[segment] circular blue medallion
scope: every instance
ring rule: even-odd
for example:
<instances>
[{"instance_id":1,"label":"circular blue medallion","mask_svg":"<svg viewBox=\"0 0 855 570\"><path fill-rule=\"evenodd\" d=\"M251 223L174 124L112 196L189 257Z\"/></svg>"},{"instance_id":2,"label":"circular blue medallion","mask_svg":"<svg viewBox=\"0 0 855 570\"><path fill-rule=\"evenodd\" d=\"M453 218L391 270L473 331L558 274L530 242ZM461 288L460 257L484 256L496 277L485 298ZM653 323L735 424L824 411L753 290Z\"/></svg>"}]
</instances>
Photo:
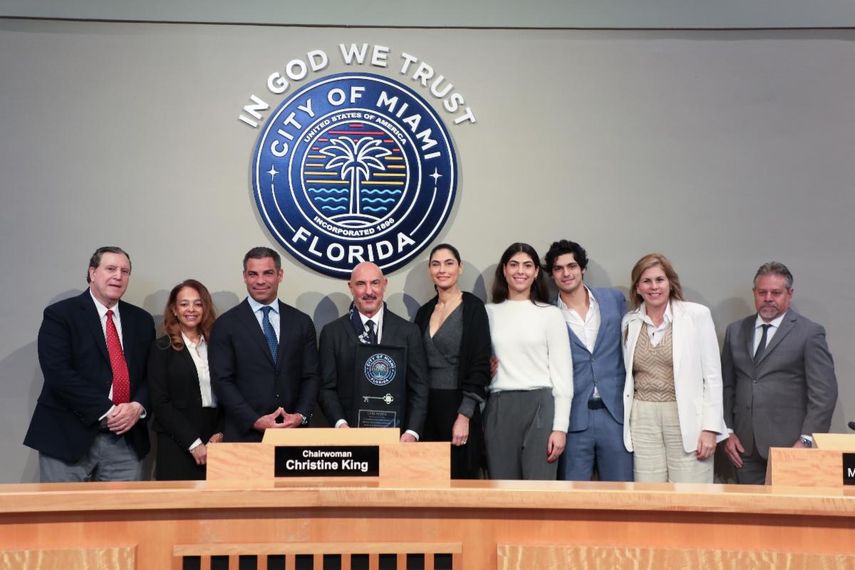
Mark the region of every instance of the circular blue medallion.
<instances>
[{"instance_id":1,"label":"circular blue medallion","mask_svg":"<svg viewBox=\"0 0 855 570\"><path fill-rule=\"evenodd\" d=\"M253 188L259 213L275 239L305 265L329 276L347 278L355 265L363 261L375 262L386 274L407 264L434 239L448 218L456 196L456 156L449 132L431 106L411 89L389 78L367 73L341 73L311 82L282 102L272 114L257 141L252 167Z\"/></svg>"}]
</instances>

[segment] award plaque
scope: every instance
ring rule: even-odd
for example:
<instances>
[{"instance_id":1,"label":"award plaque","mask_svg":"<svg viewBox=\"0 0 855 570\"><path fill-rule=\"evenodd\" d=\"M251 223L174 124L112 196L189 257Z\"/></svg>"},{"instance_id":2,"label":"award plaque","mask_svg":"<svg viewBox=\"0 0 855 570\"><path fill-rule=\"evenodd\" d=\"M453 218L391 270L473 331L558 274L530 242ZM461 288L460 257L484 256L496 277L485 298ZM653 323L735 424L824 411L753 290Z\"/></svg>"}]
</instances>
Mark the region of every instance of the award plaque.
<instances>
[{"instance_id":1,"label":"award plaque","mask_svg":"<svg viewBox=\"0 0 855 570\"><path fill-rule=\"evenodd\" d=\"M406 381L407 368L405 347L397 346L360 344L356 346L355 368L354 412L357 427L370 427L377 428L400 427L405 409Z\"/></svg>"}]
</instances>

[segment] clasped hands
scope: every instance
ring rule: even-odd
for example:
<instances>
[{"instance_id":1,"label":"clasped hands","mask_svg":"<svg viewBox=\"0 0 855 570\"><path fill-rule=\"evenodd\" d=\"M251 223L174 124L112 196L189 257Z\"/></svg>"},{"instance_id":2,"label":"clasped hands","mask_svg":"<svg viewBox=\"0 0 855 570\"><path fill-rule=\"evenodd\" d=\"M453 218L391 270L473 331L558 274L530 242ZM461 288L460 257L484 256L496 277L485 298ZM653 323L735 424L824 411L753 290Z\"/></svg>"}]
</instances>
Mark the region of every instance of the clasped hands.
<instances>
[{"instance_id":1,"label":"clasped hands","mask_svg":"<svg viewBox=\"0 0 855 570\"><path fill-rule=\"evenodd\" d=\"M109 430L117 435L123 435L133 428L141 416L144 410L141 404L137 402L129 402L127 403L115 404L106 416L106 425Z\"/></svg>"},{"instance_id":2,"label":"clasped hands","mask_svg":"<svg viewBox=\"0 0 855 570\"><path fill-rule=\"evenodd\" d=\"M292 414L287 413L282 407L278 407L274 412L260 417L253 423L253 428L262 432L267 429L271 429L292 428L301 425L303 417L298 413Z\"/></svg>"}]
</instances>

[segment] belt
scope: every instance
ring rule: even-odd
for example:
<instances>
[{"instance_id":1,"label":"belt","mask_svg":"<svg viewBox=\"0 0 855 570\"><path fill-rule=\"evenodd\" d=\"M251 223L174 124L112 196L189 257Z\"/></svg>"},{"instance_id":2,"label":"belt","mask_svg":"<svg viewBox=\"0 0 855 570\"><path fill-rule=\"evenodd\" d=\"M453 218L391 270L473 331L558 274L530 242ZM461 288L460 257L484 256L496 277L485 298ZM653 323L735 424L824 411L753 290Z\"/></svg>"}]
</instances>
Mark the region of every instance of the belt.
<instances>
[{"instance_id":1,"label":"belt","mask_svg":"<svg viewBox=\"0 0 855 570\"><path fill-rule=\"evenodd\" d=\"M594 410L597 409L604 409L606 406L601 398L595 398L588 400L587 405L588 409Z\"/></svg>"}]
</instances>

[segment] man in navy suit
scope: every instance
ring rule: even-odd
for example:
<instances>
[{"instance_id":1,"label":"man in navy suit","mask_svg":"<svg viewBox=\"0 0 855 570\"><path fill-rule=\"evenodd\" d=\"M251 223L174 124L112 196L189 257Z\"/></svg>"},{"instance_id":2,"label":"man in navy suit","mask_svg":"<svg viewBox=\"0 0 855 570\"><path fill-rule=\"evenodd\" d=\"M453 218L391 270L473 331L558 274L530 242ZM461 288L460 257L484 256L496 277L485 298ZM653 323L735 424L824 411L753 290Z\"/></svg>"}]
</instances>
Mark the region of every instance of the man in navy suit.
<instances>
[{"instance_id":1,"label":"man in navy suit","mask_svg":"<svg viewBox=\"0 0 855 570\"><path fill-rule=\"evenodd\" d=\"M623 446L623 393L625 374L621 345L621 319L626 311L624 296L619 290L604 288L589 288L583 283L588 261L585 249L574 241L560 240L552 244L546 255L546 269L552 276L559 293L555 303L561 310L568 324L574 373L574 390L566 448L561 460L559 478L566 480L591 480L595 466L601 481L631 481L633 477L633 457Z\"/></svg>"},{"instance_id":2,"label":"man in navy suit","mask_svg":"<svg viewBox=\"0 0 855 570\"><path fill-rule=\"evenodd\" d=\"M359 395L354 393L356 384L355 369L357 347L360 343L388 345L402 347L406 356L406 370L403 370L404 390L403 418L398 423L403 432L400 439L403 443L417 441L426 419L429 384L426 359L419 327L385 308L384 295L388 281L375 263L362 262L353 269L348 286L353 297L353 303L349 313L327 324L322 330L320 340L322 383L319 402L328 421L337 428L355 427L358 423Z\"/></svg>"},{"instance_id":3,"label":"man in navy suit","mask_svg":"<svg viewBox=\"0 0 855 570\"><path fill-rule=\"evenodd\" d=\"M38 357L45 381L23 443L39 452L40 478L42 482L137 480L142 479L142 461L149 450L148 430L144 420L148 406L148 395L144 380L148 352L154 338L154 324L151 315L142 309L121 301L129 283L131 264L128 254L119 247L100 247L91 257L87 274L88 290L79 295L46 307L38 336Z\"/></svg>"},{"instance_id":4,"label":"man in navy suit","mask_svg":"<svg viewBox=\"0 0 855 570\"><path fill-rule=\"evenodd\" d=\"M225 413L224 442L259 442L266 429L292 428L308 424L319 389L318 358L315 328L308 315L278 300L278 288L284 275L279 254L268 247L256 247L246 253L243 263L243 276L249 295L245 300L219 317L214 325L209 346L209 359L212 384Z\"/></svg>"}]
</instances>

